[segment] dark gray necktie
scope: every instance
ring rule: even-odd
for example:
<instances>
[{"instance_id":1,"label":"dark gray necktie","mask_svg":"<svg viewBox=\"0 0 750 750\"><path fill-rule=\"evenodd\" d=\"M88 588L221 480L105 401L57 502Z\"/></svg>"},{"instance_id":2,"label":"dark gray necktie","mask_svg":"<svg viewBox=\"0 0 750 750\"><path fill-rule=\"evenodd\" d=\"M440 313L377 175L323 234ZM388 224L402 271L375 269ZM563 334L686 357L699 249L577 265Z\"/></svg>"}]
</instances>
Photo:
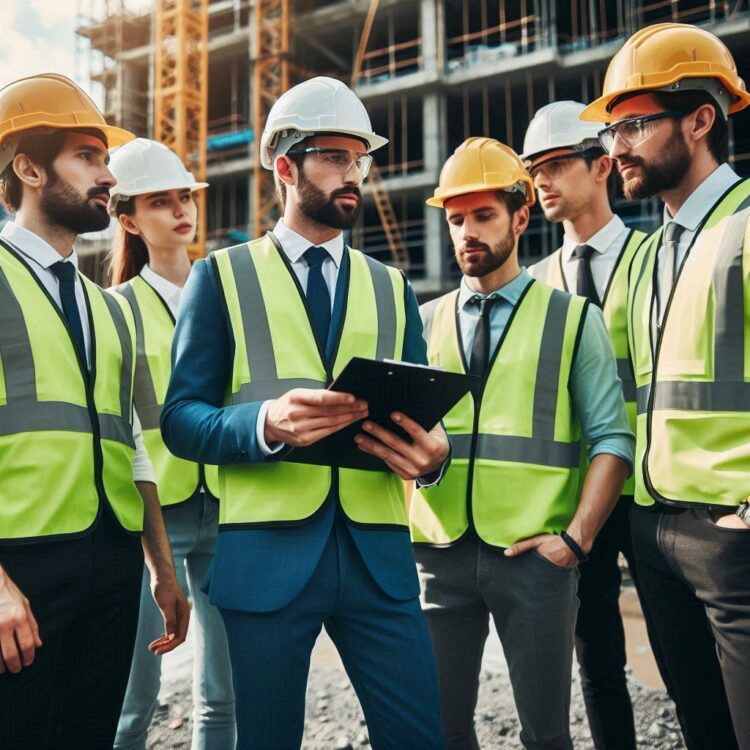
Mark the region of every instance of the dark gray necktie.
<instances>
[{"instance_id":1,"label":"dark gray necktie","mask_svg":"<svg viewBox=\"0 0 750 750\"><path fill-rule=\"evenodd\" d=\"M601 302L598 295L591 270L590 260L595 250L586 244L575 246L574 255L578 261L576 291L576 295L584 297L597 306L601 308Z\"/></svg>"},{"instance_id":2,"label":"dark gray necktie","mask_svg":"<svg viewBox=\"0 0 750 750\"><path fill-rule=\"evenodd\" d=\"M668 301L677 276L677 251L681 234L685 229L673 221L668 223L664 231L664 245L663 262L658 269L658 284L656 292L656 326L661 327L666 307Z\"/></svg>"},{"instance_id":3,"label":"dark gray necktie","mask_svg":"<svg viewBox=\"0 0 750 750\"><path fill-rule=\"evenodd\" d=\"M479 316L474 334L469 365L470 374L481 376L485 375L490 355L490 332L491 326L489 318L492 307L497 303L499 298L495 296L489 297L482 297L475 295L470 298L469 302L479 308Z\"/></svg>"}]
</instances>

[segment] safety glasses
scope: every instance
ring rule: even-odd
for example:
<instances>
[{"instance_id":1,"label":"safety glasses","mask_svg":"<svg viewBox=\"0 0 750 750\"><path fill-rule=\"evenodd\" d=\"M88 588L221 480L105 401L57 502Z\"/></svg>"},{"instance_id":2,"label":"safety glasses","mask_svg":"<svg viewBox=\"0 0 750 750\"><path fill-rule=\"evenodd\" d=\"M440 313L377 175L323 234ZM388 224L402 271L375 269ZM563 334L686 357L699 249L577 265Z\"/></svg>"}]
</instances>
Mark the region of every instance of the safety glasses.
<instances>
[{"instance_id":1,"label":"safety glasses","mask_svg":"<svg viewBox=\"0 0 750 750\"><path fill-rule=\"evenodd\" d=\"M671 110L650 115L628 118L612 124L598 133L599 140L604 150L611 155L617 135L627 148L633 148L639 145L655 134L658 128L657 122L666 119L672 119L684 117L690 111L682 110Z\"/></svg>"},{"instance_id":2,"label":"safety glasses","mask_svg":"<svg viewBox=\"0 0 750 750\"><path fill-rule=\"evenodd\" d=\"M363 180L368 176L374 158L368 154L361 154L350 150L319 147L310 147L290 150L287 155L292 157L313 154L327 167L344 175L348 173L355 164Z\"/></svg>"},{"instance_id":3,"label":"safety glasses","mask_svg":"<svg viewBox=\"0 0 750 750\"><path fill-rule=\"evenodd\" d=\"M529 173L533 179L540 175L549 179L554 179L560 176L568 167L571 159L593 159L603 155L599 148L590 148L583 151L575 152L558 156L528 168Z\"/></svg>"}]
</instances>

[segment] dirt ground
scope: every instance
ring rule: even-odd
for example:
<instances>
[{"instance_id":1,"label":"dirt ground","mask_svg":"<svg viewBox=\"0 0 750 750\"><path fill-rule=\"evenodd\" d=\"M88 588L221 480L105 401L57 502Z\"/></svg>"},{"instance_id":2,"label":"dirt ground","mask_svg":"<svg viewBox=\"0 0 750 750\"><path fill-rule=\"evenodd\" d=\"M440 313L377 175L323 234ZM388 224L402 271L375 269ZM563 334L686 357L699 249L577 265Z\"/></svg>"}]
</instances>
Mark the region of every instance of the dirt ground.
<instances>
[{"instance_id":1,"label":"dirt ground","mask_svg":"<svg viewBox=\"0 0 750 750\"><path fill-rule=\"evenodd\" d=\"M314 652L307 695L307 709L303 750L365 750L370 747L367 729L357 700L331 641L322 633ZM653 660L637 598L632 588L623 588L621 603L627 638L630 692L633 699L639 747L669 750L684 747L672 704L664 690ZM507 750L523 748L518 739L519 728L504 658L494 630L488 641L483 667L476 717L477 732L481 747L488 750ZM160 705L151 727L148 748L155 750L189 750L191 742L190 697L191 646L189 642L165 659ZM575 747L581 749L593 747L588 728L578 679L574 669L571 715L571 730Z\"/></svg>"}]
</instances>

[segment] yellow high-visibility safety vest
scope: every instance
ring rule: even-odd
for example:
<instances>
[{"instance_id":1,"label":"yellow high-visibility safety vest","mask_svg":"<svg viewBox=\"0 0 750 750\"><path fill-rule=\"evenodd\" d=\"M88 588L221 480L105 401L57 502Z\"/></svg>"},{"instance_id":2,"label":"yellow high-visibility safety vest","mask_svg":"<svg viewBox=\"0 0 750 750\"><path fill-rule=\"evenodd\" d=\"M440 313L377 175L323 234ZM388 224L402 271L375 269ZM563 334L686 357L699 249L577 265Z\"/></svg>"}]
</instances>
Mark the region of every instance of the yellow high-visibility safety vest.
<instances>
[{"instance_id":1,"label":"yellow high-visibility safety vest","mask_svg":"<svg viewBox=\"0 0 750 750\"><path fill-rule=\"evenodd\" d=\"M410 508L410 526L414 543L446 547L462 538L472 525L483 542L504 548L523 538L545 532L558 532L565 529L577 509L580 466L581 428L573 409L568 384L587 301L532 280L514 309L478 394L467 394L443 419L452 444L451 464L439 485L415 491ZM455 372L468 372L458 327L458 289L423 307L430 364Z\"/></svg>"},{"instance_id":2,"label":"yellow high-visibility safety vest","mask_svg":"<svg viewBox=\"0 0 750 750\"><path fill-rule=\"evenodd\" d=\"M628 301L630 347L633 355L638 401L635 502L643 506L653 505L655 501L681 506L738 506L750 492L750 442L747 428L750 409L750 295L750 180L743 180L726 192L708 213L692 239L665 307L661 329L656 328L654 297L657 254L662 241L662 228L653 234L638 251L631 267Z\"/></svg>"},{"instance_id":3,"label":"yellow high-visibility safety vest","mask_svg":"<svg viewBox=\"0 0 750 750\"><path fill-rule=\"evenodd\" d=\"M627 320L627 301L628 273L633 257L647 235L637 230L631 230L621 250L606 288L602 305L603 316L612 341L617 363L618 375L623 385L623 391L630 428L635 435L637 410L636 399L636 388L628 343ZM536 278L558 289L569 291L562 267L562 253L559 249L528 269L529 273ZM634 475L626 480L622 491L622 495L633 495L635 483ZM587 455L583 452L584 466L588 466Z\"/></svg>"},{"instance_id":4,"label":"yellow high-visibility safety vest","mask_svg":"<svg viewBox=\"0 0 750 750\"><path fill-rule=\"evenodd\" d=\"M274 399L296 387L324 388L337 376L352 357L402 359L406 315L404 275L350 248L344 319L332 366L327 368L307 310L304 295L290 266L275 238L269 234L254 242L218 251L213 255L231 323L235 352L226 405ZM281 461L232 465L219 467L220 505L220 529L302 522L314 516L324 503L336 476L341 505L348 518L358 524L407 529L403 482L390 471L366 471Z\"/></svg>"},{"instance_id":5,"label":"yellow high-visibility safety vest","mask_svg":"<svg viewBox=\"0 0 750 750\"><path fill-rule=\"evenodd\" d=\"M159 425L160 417L171 374L171 348L175 327L175 321L165 301L140 275L113 289L127 299L133 312L136 329L136 359L134 401L143 432L144 443L154 468L161 505L166 507L188 500L203 482L214 497L218 497L218 469L214 466L205 466L176 457L168 449L163 440Z\"/></svg>"},{"instance_id":6,"label":"yellow high-visibility safety vest","mask_svg":"<svg viewBox=\"0 0 750 750\"><path fill-rule=\"evenodd\" d=\"M94 524L105 503L109 503L122 527L131 533L143 530L143 502L133 481L132 468L135 449L132 432L132 395L134 372L135 328L129 307L79 274L90 312L93 363L89 373L74 344L64 316L22 256L3 240L0 244L0 544L17 544L85 534Z\"/></svg>"}]
</instances>

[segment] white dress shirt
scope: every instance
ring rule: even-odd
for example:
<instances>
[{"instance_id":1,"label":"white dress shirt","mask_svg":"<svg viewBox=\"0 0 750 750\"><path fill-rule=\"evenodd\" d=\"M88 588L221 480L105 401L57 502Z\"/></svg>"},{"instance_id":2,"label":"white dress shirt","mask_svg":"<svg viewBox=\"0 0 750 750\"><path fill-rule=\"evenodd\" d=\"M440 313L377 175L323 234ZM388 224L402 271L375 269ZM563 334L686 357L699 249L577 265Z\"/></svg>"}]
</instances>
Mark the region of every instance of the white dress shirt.
<instances>
[{"instance_id":1,"label":"white dress shirt","mask_svg":"<svg viewBox=\"0 0 750 750\"><path fill-rule=\"evenodd\" d=\"M697 187L672 218L665 204L663 216L665 232L669 223L673 222L679 225L682 229L677 246L675 268L679 269L698 228L709 212L724 193L741 179L727 162L719 166ZM657 261L659 268L663 268L666 255L666 249L663 242L657 253ZM671 288L662 294L661 285L661 273L657 273L658 290L661 298L666 300L671 292Z\"/></svg>"},{"instance_id":2,"label":"white dress shirt","mask_svg":"<svg viewBox=\"0 0 750 750\"><path fill-rule=\"evenodd\" d=\"M62 309L58 278L49 268L55 263L61 260L72 263L77 270L77 255L74 249L68 258L64 258L44 240L29 230L10 221L4 225L0 237L20 251L37 277L44 286L58 307ZM133 419L133 436L136 448L133 464L133 481L155 482L152 464L144 446L140 422L134 410ZM75 281L75 293L84 337L87 365L91 366L91 337L88 312L82 283L77 275Z\"/></svg>"},{"instance_id":3,"label":"white dress shirt","mask_svg":"<svg viewBox=\"0 0 750 750\"><path fill-rule=\"evenodd\" d=\"M151 269L147 263L140 271L140 275L159 295L167 305L174 319L176 319L183 289L160 275Z\"/></svg>"},{"instance_id":4,"label":"white dress shirt","mask_svg":"<svg viewBox=\"0 0 750 750\"><path fill-rule=\"evenodd\" d=\"M584 243L577 243L565 233L561 250L563 271L569 291L575 292L577 288L577 276L580 262L574 254L575 248L580 244L587 245L595 250L590 259L590 266L595 286L599 299L603 300L612 274L614 270L621 251L629 234L629 230L618 215L614 215L609 222Z\"/></svg>"}]
</instances>

